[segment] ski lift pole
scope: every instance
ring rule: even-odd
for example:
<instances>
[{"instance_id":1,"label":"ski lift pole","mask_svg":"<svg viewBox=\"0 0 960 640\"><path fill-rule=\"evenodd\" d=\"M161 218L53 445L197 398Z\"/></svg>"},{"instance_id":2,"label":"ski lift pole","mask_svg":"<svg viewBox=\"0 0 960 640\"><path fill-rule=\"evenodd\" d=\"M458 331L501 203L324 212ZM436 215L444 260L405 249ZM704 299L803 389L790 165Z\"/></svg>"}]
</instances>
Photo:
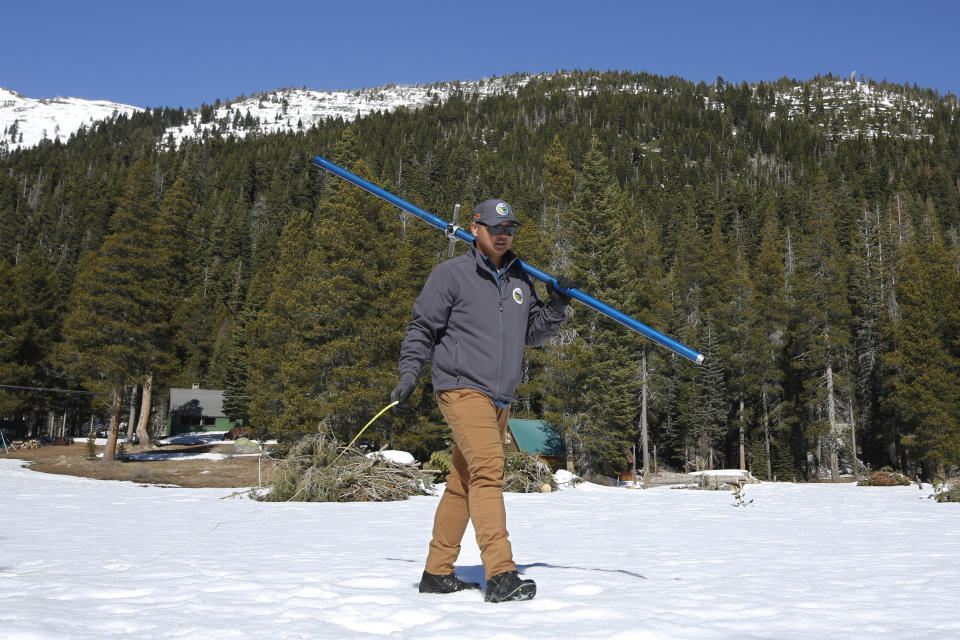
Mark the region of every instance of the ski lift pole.
<instances>
[{"instance_id":1,"label":"ski lift pole","mask_svg":"<svg viewBox=\"0 0 960 640\"><path fill-rule=\"evenodd\" d=\"M650 339L656 343L684 357L697 364L701 364L704 359L703 354L638 321L630 316L575 288L566 289L558 285L555 277L523 261L518 259L521 268L530 276L554 287L557 291L578 301ZM319 156L313 158L314 164L412 214L443 232L453 242L456 238L471 244L475 240L474 236L462 228L404 200L376 185Z\"/></svg>"}]
</instances>

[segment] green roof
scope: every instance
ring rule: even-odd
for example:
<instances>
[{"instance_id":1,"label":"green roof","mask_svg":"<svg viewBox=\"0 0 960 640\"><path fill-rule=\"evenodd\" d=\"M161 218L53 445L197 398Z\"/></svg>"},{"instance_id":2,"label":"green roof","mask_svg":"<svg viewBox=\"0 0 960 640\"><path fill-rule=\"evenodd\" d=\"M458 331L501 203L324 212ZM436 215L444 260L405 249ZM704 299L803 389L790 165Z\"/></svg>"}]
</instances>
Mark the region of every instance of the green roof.
<instances>
[{"instance_id":1,"label":"green roof","mask_svg":"<svg viewBox=\"0 0 960 640\"><path fill-rule=\"evenodd\" d=\"M525 419L510 418L508 422L510 430L519 449L529 453L537 453L549 456L562 456L565 452L563 441L558 432L546 421Z\"/></svg>"}]
</instances>

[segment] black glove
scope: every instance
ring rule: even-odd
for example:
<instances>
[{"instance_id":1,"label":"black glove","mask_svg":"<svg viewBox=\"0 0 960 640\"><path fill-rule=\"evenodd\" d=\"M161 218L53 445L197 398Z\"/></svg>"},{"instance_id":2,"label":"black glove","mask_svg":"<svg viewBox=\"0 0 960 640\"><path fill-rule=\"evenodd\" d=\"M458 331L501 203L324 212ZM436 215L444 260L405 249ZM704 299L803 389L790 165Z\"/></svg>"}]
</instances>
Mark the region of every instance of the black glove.
<instances>
[{"instance_id":1,"label":"black glove","mask_svg":"<svg viewBox=\"0 0 960 640\"><path fill-rule=\"evenodd\" d=\"M562 309L570 304L571 297L562 293L556 289L552 280L547 282L547 286L550 297L548 304L553 308ZM576 288L576 283L570 279L564 276L556 276L556 284L560 287L566 289L571 289Z\"/></svg>"},{"instance_id":2,"label":"black glove","mask_svg":"<svg viewBox=\"0 0 960 640\"><path fill-rule=\"evenodd\" d=\"M409 413L410 407L404 403L409 398L416 386L416 377L410 373L402 374L399 382L392 391L390 396L391 400L399 403L392 407L393 412L402 415Z\"/></svg>"}]
</instances>

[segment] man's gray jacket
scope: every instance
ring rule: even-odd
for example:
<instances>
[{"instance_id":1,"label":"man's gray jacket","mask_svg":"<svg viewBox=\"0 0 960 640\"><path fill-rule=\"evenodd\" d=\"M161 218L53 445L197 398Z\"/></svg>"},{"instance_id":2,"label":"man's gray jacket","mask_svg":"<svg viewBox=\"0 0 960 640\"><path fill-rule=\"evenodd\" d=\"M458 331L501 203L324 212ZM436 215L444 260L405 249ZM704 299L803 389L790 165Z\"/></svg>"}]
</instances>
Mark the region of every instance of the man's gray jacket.
<instances>
[{"instance_id":1,"label":"man's gray jacket","mask_svg":"<svg viewBox=\"0 0 960 640\"><path fill-rule=\"evenodd\" d=\"M472 246L467 253L442 263L433 269L414 305L412 319L407 327L399 362L399 374L410 373L419 378L427 360L432 358L431 374L434 391L464 388L477 390L502 403L511 403L520 380L524 345L539 346L558 330L564 318L563 307L546 304L539 298L529 277L523 270L512 252L505 253L499 278L481 253Z\"/></svg>"}]
</instances>

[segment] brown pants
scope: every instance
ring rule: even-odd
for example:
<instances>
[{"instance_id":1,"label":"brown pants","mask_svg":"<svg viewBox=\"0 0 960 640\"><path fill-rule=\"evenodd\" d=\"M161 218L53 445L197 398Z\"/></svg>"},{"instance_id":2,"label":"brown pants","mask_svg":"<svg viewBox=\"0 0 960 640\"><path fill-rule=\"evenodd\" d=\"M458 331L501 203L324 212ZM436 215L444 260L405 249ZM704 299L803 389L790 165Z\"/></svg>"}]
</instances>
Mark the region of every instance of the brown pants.
<instances>
[{"instance_id":1,"label":"brown pants","mask_svg":"<svg viewBox=\"0 0 960 640\"><path fill-rule=\"evenodd\" d=\"M502 489L505 480L503 444L510 409L496 407L491 399L481 392L467 389L438 392L438 404L453 433L454 441L451 470L447 478L447 485L436 511L433 533L425 568L430 574L445 575L453 573L460 546L468 521L472 520L487 580L501 572L516 570L508 537Z\"/></svg>"}]
</instances>

